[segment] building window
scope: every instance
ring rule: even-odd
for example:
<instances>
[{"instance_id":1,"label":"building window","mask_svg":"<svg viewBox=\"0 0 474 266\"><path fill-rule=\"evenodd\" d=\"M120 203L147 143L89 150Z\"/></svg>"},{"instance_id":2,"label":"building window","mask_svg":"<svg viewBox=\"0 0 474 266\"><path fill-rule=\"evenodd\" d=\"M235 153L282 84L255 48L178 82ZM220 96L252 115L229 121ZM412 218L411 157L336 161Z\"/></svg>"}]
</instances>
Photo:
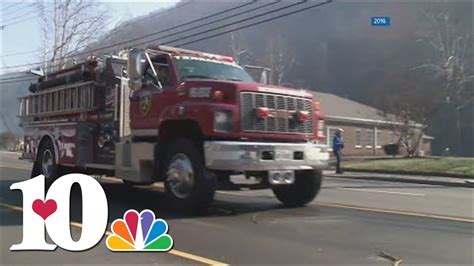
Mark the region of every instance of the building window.
<instances>
[{"instance_id":1,"label":"building window","mask_svg":"<svg viewBox=\"0 0 474 266\"><path fill-rule=\"evenodd\" d=\"M332 151L333 143L333 139L335 135L337 129L335 128L328 127L327 130L328 146L329 150Z\"/></svg>"},{"instance_id":2,"label":"building window","mask_svg":"<svg viewBox=\"0 0 474 266\"><path fill-rule=\"evenodd\" d=\"M377 148L381 148L382 146L382 131L377 130L376 133L376 146Z\"/></svg>"},{"instance_id":3,"label":"building window","mask_svg":"<svg viewBox=\"0 0 474 266\"><path fill-rule=\"evenodd\" d=\"M366 131L366 148L372 148L373 144L373 130L369 129L367 130Z\"/></svg>"},{"instance_id":4,"label":"building window","mask_svg":"<svg viewBox=\"0 0 474 266\"><path fill-rule=\"evenodd\" d=\"M389 138L389 142L390 144L394 144L395 142L395 136L394 132L390 132Z\"/></svg>"},{"instance_id":5,"label":"building window","mask_svg":"<svg viewBox=\"0 0 474 266\"><path fill-rule=\"evenodd\" d=\"M362 130L360 129L355 129L355 147L357 148L361 148L362 146Z\"/></svg>"}]
</instances>

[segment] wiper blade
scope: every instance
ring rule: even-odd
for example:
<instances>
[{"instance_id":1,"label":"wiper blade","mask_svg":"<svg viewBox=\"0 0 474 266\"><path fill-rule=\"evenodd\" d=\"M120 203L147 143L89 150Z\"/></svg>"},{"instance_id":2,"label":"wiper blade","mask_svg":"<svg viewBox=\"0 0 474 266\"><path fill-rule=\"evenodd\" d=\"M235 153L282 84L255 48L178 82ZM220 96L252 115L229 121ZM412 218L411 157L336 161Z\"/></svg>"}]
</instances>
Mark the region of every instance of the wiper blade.
<instances>
[{"instance_id":1,"label":"wiper blade","mask_svg":"<svg viewBox=\"0 0 474 266\"><path fill-rule=\"evenodd\" d=\"M216 78L208 76L200 75L189 75L184 78L185 79L191 78L206 79L211 79L216 80Z\"/></svg>"},{"instance_id":2,"label":"wiper blade","mask_svg":"<svg viewBox=\"0 0 474 266\"><path fill-rule=\"evenodd\" d=\"M234 81L244 81L242 79L234 78L230 78L225 80Z\"/></svg>"}]
</instances>

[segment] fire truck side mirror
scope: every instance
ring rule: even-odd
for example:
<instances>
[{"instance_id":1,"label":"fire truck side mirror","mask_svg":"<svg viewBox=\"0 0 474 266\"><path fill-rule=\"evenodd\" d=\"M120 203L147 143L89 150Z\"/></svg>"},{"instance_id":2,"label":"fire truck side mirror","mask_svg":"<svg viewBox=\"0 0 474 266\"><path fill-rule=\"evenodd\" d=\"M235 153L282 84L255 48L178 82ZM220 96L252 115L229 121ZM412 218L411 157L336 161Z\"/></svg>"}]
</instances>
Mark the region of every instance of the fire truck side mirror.
<instances>
[{"instance_id":1,"label":"fire truck side mirror","mask_svg":"<svg viewBox=\"0 0 474 266\"><path fill-rule=\"evenodd\" d=\"M131 49L129 52L127 68L127 72L129 79L129 85L130 89L134 91L142 88L143 84L143 77L145 69L147 63L146 56L144 51L140 49Z\"/></svg>"}]
</instances>

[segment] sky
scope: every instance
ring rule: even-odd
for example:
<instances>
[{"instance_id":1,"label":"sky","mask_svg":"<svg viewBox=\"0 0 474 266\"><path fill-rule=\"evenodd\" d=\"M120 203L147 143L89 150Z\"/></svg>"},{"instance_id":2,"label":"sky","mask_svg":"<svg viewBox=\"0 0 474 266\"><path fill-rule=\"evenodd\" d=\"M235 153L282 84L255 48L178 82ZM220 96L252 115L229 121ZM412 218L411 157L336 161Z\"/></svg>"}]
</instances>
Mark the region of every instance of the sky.
<instances>
[{"instance_id":1,"label":"sky","mask_svg":"<svg viewBox=\"0 0 474 266\"><path fill-rule=\"evenodd\" d=\"M42 61L39 52L31 52L41 48L41 33L39 13L33 5L36 1L6 1L2 0L0 6L1 13L0 16L0 27L6 25L0 29L0 68L8 67ZM128 20L134 17L145 15L153 11L175 5L179 0L132 1L114 1L100 0L97 2L102 2L110 10L111 20L110 25L111 29L116 23ZM24 69L0 69L0 74L7 73L10 71L18 71ZM45 0L45 5L52 1Z\"/></svg>"}]
</instances>

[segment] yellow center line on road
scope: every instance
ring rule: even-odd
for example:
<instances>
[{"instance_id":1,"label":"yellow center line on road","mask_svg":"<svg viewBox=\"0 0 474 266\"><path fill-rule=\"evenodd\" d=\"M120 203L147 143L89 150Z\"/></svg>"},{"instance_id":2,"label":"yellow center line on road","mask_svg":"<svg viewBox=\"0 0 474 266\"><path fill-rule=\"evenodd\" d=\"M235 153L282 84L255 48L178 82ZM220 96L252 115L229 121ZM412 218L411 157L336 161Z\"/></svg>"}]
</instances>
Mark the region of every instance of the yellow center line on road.
<instances>
[{"instance_id":1,"label":"yellow center line on road","mask_svg":"<svg viewBox=\"0 0 474 266\"><path fill-rule=\"evenodd\" d=\"M226 263L207 258L189 253L183 251L175 250L177 249L172 249L167 253L169 254L186 259L199 263L201 263L207 265L229 265ZM0 202L0 206L9 209L19 212L23 212L23 209L21 207ZM73 222L69 223L76 228L82 228L83 227L81 223ZM112 232L106 230L105 235L107 235L107 236L112 234Z\"/></svg>"},{"instance_id":2,"label":"yellow center line on road","mask_svg":"<svg viewBox=\"0 0 474 266\"><path fill-rule=\"evenodd\" d=\"M335 203L315 202L310 205L315 205L331 207L359 210L375 212L395 214L418 217L431 218L445 220L453 221L462 222L474 223L474 218L464 217L448 216L431 214L412 212L408 211L394 210L374 208L354 206L354 205L339 204Z\"/></svg>"},{"instance_id":3,"label":"yellow center line on road","mask_svg":"<svg viewBox=\"0 0 474 266\"><path fill-rule=\"evenodd\" d=\"M314 202L309 205L332 207L350 209L366 211L384 213L403 215L408 216L430 218L453 221L462 222L474 223L474 219L467 217L461 217L440 215L421 213L406 211L385 209L373 208L342 204L334 203L318 202ZM220 194L225 194L243 197L266 197L264 196L245 195L243 194L234 192L216 191Z\"/></svg>"},{"instance_id":4,"label":"yellow center line on road","mask_svg":"<svg viewBox=\"0 0 474 266\"><path fill-rule=\"evenodd\" d=\"M21 212L24 210L20 207L8 204L0 202L0 206L16 211Z\"/></svg>"},{"instance_id":5,"label":"yellow center line on road","mask_svg":"<svg viewBox=\"0 0 474 266\"><path fill-rule=\"evenodd\" d=\"M31 171L32 167L33 166L26 165L19 163L10 163L0 162L0 168L7 168L19 170L27 170Z\"/></svg>"}]
</instances>

